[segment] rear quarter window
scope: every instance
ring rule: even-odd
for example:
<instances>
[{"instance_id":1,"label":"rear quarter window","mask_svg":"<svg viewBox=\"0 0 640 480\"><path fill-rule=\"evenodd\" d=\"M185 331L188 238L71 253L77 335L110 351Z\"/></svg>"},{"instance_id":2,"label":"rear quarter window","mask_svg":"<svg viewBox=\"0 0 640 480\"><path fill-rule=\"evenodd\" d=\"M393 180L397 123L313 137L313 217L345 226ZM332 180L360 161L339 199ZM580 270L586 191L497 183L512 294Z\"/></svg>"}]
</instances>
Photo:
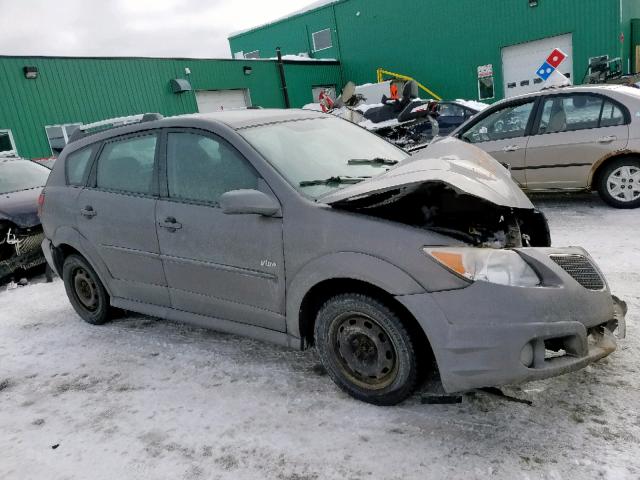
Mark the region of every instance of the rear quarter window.
<instances>
[{"instance_id":1,"label":"rear quarter window","mask_svg":"<svg viewBox=\"0 0 640 480\"><path fill-rule=\"evenodd\" d=\"M67 180L68 185L75 185L84 186L86 182L88 172L89 160L91 159L93 151L93 147L88 147L72 153L68 155L65 161Z\"/></svg>"}]
</instances>

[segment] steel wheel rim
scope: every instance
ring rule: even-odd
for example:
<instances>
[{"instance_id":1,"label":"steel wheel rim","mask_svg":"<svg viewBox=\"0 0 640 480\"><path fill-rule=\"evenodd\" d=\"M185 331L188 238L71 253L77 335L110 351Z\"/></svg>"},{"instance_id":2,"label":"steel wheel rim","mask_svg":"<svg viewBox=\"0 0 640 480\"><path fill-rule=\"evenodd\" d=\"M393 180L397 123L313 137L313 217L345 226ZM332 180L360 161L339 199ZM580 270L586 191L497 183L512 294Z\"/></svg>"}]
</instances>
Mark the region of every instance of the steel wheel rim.
<instances>
[{"instance_id":1,"label":"steel wheel rim","mask_svg":"<svg viewBox=\"0 0 640 480\"><path fill-rule=\"evenodd\" d=\"M99 303L98 291L97 286L86 270L82 268L79 268L75 270L73 277L74 292L76 297L83 307L92 312L98 309Z\"/></svg>"},{"instance_id":2,"label":"steel wheel rim","mask_svg":"<svg viewBox=\"0 0 640 480\"><path fill-rule=\"evenodd\" d=\"M618 168L611 173L607 180L607 190L610 195L618 201L627 203L632 202L640 198L640 168L632 165L626 165Z\"/></svg>"},{"instance_id":3,"label":"steel wheel rim","mask_svg":"<svg viewBox=\"0 0 640 480\"><path fill-rule=\"evenodd\" d=\"M350 312L339 316L334 320L330 333L330 339L336 359L344 375L348 377L351 382L363 388L378 390L383 389L391 385L397 376L398 368L397 354L390 338L386 331L372 318L359 312Z\"/></svg>"}]
</instances>

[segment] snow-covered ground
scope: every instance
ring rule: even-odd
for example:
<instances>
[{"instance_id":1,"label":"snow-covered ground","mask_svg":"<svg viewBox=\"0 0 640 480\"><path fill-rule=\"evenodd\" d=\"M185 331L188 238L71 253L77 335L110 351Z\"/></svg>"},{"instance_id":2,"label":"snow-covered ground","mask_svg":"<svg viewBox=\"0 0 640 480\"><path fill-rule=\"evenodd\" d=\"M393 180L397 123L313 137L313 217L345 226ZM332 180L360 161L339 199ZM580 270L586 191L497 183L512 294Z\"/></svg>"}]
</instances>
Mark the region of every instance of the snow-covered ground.
<instances>
[{"instance_id":1,"label":"snow-covered ground","mask_svg":"<svg viewBox=\"0 0 640 480\"><path fill-rule=\"evenodd\" d=\"M481 394L465 398L462 405L421 405L418 396L397 407L379 408L355 401L339 391L319 367L315 352L297 352L254 341L134 315L97 328L84 323L72 312L60 280L48 285L39 279L26 287L0 292L0 479L296 479L530 479L640 478L640 335L637 329L640 314L640 212L606 208L596 196L535 198L535 202L549 215L555 245L583 245L590 250L606 273L614 291L630 303L628 337L611 357L575 374L509 389L510 393L533 401L532 407Z\"/></svg>"}]
</instances>

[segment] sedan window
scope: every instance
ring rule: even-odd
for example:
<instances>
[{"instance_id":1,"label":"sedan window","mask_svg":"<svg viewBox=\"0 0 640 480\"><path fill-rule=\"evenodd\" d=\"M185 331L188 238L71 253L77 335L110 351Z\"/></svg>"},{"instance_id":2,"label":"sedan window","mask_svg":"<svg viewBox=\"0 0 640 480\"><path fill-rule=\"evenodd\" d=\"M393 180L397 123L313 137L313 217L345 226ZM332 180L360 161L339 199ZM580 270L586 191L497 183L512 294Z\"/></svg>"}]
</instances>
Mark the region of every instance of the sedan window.
<instances>
[{"instance_id":1,"label":"sedan window","mask_svg":"<svg viewBox=\"0 0 640 480\"><path fill-rule=\"evenodd\" d=\"M44 186L50 173L47 168L30 161L9 159L3 160L0 159L0 194L3 194L36 188Z\"/></svg>"},{"instance_id":2,"label":"sedan window","mask_svg":"<svg viewBox=\"0 0 640 480\"><path fill-rule=\"evenodd\" d=\"M534 101L521 104L513 105L494 111L474 125L462 135L463 139L471 143L477 143L521 137L525 136L527 125L533 109Z\"/></svg>"},{"instance_id":3,"label":"sedan window","mask_svg":"<svg viewBox=\"0 0 640 480\"><path fill-rule=\"evenodd\" d=\"M603 99L597 96L583 95L578 95L574 96L558 96L547 99L544 104L538 133L558 133L586 129L597 128L599 123L600 115L602 109Z\"/></svg>"},{"instance_id":4,"label":"sedan window","mask_svg":"<svg viewBox=\"0 0 640 480\"><path fill-rule=\"evenodd\" d=\"M606 101L604 105L602 113L600 127L610 127L617 126L625 124L625 118L623 113L621 109L616 105L609 101Z\"/></svg>"}]
</instances>

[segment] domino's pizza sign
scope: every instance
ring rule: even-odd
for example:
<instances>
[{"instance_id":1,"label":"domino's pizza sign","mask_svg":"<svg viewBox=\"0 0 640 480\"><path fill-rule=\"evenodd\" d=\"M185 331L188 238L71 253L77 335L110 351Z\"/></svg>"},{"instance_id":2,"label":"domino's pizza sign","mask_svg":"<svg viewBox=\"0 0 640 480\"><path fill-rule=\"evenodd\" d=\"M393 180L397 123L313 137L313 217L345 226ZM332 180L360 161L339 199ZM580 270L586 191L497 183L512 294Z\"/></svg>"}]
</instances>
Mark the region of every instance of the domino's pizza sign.
<instances>
[{"instance_id":1,"label":"domino's pizza sign","mask_svg":"<svg viewBox=\"0 0 640 480\"><path fill-rule=\"evenodd\" d=\"M555 48L552 52L536 73L542 80L547 81L552 74L557 70L560 65L567 57L567 55L559 49Z\"/></svg>"}]
</instances>

